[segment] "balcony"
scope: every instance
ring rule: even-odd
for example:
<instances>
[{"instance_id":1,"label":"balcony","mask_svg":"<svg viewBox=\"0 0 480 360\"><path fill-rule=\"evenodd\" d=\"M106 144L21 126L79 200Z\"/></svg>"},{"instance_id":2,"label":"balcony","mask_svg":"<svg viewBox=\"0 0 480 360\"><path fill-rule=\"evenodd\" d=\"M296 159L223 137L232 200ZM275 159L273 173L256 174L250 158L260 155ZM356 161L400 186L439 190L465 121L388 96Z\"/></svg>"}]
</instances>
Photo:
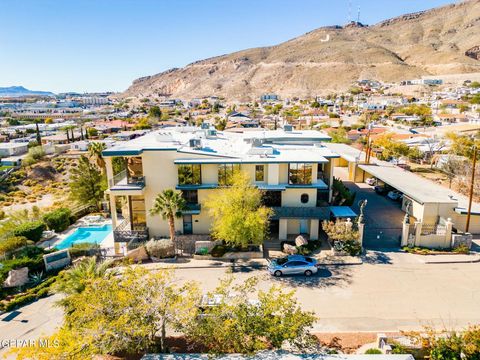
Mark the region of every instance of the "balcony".
<instances>
[{"instance_id":1,"label":"balcony","mask_svg":"<svg viewBox=\"0 0 480 360\"><path fill-rule=\"evenodd\" d=\"M196 215L200 214L201 208L201 204L195 203L187 203L186 205L186 209L182 211L182 214L187 215Z\"/></svg>"},{"instance_id":2,"label":"balcony","mask_svg":"<svg viewBox=\"0 0 480 360\"><path fill-rule=\"evenodd\" d=\"M113 177L109 181L109 190L114 192L129 191L135 191L141 194L143 189L145 186L145 180L144 176L132 176L127 174L126 169Z\"/></svg>"},{"instance_id":3,"label":"balcony","mask_svg":"<svg viewBox=\"0 0 480 360\"><path fill-rule=\"evenodd\" d=\"M134 244L143 243L149 240L149 236L148 227L144 226L139 226L137 225L133 227L136 229L132 229L132 225L129 220L125 220L114 229L113 233L115 242L123 242L128 243L128 248L135 248Z\"/></svg>"}]
</instances>

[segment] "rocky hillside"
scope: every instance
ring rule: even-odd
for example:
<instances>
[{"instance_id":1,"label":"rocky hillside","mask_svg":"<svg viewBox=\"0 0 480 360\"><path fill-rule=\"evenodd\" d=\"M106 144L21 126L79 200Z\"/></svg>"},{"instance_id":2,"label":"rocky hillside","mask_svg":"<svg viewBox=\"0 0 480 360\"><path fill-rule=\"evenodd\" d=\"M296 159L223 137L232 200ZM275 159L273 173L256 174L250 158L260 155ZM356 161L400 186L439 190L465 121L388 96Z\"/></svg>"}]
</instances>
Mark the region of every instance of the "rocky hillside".
<instances>
[{"instance_id":1,"label":"rocky hillside","mask_svg":"<svg viewBox=\"0 0 480 360\"><path fill-rule=\"evenodd\" d=\"M480 72L480 0L471 0L418 13L410 14L387 20L372 26L364 26L360 24L319 28L306 34L275 46L245 50L196 62L182 68L172 69L162 73L137 79L123 95L141 97L156 95L160 96L186 98L211 95L223 96L229 99L247 100L267 92L274 92L284 97L299 96L310 96L347 89L354 81L361 79L375 79L385 81L396 81L428 75Z\"/></svg>"}]
</instances>

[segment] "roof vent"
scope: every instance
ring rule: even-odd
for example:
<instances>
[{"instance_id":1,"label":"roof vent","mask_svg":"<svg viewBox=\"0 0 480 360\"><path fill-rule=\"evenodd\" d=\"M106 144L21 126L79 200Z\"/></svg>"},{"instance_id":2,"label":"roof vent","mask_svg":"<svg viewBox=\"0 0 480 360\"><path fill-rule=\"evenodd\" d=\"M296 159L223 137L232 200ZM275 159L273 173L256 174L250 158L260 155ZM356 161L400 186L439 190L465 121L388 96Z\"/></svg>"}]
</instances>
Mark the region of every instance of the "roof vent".
<instances>
[{"instance_id":1,"label":"roof vent","mask_svg":"<svg viewBox=\"0 0 480 360\"><path fill-rule=\"evenodd\" d=\"M200 149L201 147L201 140L199 139L194 138L189 140L189 147L193 149Z\"/></svg>"},{"instance_id":2,"label":"roof vent","mask_svg":"<svg viewBox=\"0 0 480 360\"><path fill-rule=\"evenodd\" d=\"M251 143L252 147L261 147L263 144L263 139L256 138L252 138Z\"/></svg>"}]
</instances>

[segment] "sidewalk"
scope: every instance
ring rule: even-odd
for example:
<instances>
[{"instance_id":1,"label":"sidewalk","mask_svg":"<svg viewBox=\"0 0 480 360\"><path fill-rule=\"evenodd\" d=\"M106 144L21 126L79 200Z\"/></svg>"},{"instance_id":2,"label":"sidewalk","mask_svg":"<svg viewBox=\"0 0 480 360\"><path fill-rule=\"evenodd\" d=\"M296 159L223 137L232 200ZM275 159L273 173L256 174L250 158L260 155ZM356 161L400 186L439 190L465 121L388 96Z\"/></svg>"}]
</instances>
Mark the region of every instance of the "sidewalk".
<instances>
[{"instance_id":1,"label":"sidewalk","mask_svg":"<svg viewBox=\"0 0 480 360\"><path fill-rule=\"evenodd\" d=\"M150 270L168 268L191 269L214 268L228 268L233 267L242 268L262 269L267 267L268 263L267 259L236 260L201 260L190 258L179 258L175 261L164 261L152 263L147 263L140 265L143 267ZM363 263L361 258L357 257L344 256L342 257L335 257L331 256L329 257L323 257L318 260L318 264L325 266L336 266L359 265Z\"/></svg>"},{"instance_id":2,"label":"sidewalk","mask_svg":"<svg viewBox=\"0 0 480 360\"><path fill-rule=\"evenodd\" d=\"M415 255L419 261L425 264L442 264L465 263L475 263L480 262L480 253L472 253L467 255L466 254L442 255Z\"/></svg>"}]
</instances>

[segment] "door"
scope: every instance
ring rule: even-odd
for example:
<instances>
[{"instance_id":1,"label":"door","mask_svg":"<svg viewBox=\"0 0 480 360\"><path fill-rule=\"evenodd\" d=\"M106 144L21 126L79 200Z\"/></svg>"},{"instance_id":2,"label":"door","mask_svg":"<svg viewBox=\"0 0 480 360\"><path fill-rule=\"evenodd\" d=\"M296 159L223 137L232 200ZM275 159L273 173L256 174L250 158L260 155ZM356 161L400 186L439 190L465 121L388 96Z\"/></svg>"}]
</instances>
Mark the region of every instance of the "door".
<instances>
[{"instance_id":1,"label":"door","mask_svg":"<svg viewBox=\"0 0 480 360\"><path fill-rule=\"evenodd\" d=\"M188 234L192 234L193 232L192 215L183 215L183 234L188 235Z\"/></svg>"},{"instance_id":2,"label":"door","mask_svg":"<svg viewBox=\"0 0 480 360\"><path fill-rule=\"evenodd\" d=\"M308 220L306 219L301 219L300 222L300 234L307 234L309 233L308 224Z\"/></svg>"}]
</instances>

